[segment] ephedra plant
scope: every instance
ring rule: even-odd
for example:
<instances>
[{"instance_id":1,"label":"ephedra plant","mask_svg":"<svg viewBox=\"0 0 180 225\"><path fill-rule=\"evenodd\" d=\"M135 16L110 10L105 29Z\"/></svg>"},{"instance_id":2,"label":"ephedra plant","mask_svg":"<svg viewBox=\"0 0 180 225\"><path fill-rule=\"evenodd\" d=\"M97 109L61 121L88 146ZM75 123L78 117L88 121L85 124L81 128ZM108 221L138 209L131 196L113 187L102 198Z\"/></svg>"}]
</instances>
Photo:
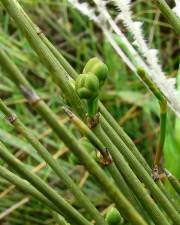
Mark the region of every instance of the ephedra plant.
<instances>
[{"instance_id":1,"label":"ephedra plant","mask_svg":"<svg viewBox=\"0 0 180 225\"><path fill-rule=\"evenodd\" d=\"M0 176L17 186L21 190L46 205L52 213L57 223L62 224L75 224L88 225L92 224L103 225L115 225L124 224L141 225L154 224L161 225L180 224L179 205L178 199L172 198L164 185L164 180L168 179L179 197L179 182L163 165L161 161L166 131L166 117L168 104L179 116L180 110L180 105L174 79L167 79L156 59L156 50L150 49L141 34L141 24L132 20L132 13L130 9L130 1L111 1L121 12L117 19L121 19L135 40L136 49L127 39L109 14L106 1L95 1L96 8L91 9L87 4L76 1L70 1L76 8L90 17L100 27L111 44L124 61L154 95L158 99L160 107L160 138L157 148L153 168L150 167L133 142L119 125L100 100L101 91L106 80L110 76L108 66L99 58L95 56L84 63L82 71L79 75L63 56L34 23L16 0L1 0L2 5L13 20L39 58L39 62L47 69L53 81L63 93L64 100L62 109L76 130L84 138L79 141L75 133L64 124L55 113L36 91L32 84L28 81L26 76L11 59L9 55L2 45L0 51L0 65L3 71L3 76L7 76L10 81L15 84L28 103L29 113L39 116L45 121L56 135L75 156L78 161L96 181L99 188L113 204L108 207L104 215L102 211L97 209L93 202L74 181L64 168L38 139L35 134L14 111L7 106L6 102L0 99L0 109L5 118L17 132L21 134L33 147L66 187L73 195L82 211L66 200L63 196L40 177L31 171L28 165L19 160L4 143L0 141L0 157L3 161L0 167ZM167 16L175 27L179 24L179 18L171 11ZM110 28L115 32L110 32Z\"/></svg>"}]
</instances>

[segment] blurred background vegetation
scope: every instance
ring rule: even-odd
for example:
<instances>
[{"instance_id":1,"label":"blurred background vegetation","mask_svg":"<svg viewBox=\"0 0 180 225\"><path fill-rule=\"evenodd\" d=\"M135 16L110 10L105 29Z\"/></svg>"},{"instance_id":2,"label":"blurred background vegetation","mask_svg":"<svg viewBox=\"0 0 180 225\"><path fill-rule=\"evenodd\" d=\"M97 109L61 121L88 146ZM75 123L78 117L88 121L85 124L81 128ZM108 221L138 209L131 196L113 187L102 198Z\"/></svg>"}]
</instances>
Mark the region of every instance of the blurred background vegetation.
<instances>
[{"instance_id":1,"label":"blurred background vegetation","mask_svg":"<svg viewBox=\"0 0 180 225\"><path fill-rule=\"evenodd\" d=\"M158 139L159 123L159 107L157 101L138 79L124 64L116 54L99 29L87 18L83 16L69 5L66 0L21 0L20 2L33 20L43 31L47 36L57 47L80 74L84 65L91 57L98 56L108 65L110 72L108 80L104 86L101 95L101 99L108 109L133 140L148 162L152 166L153 159ZM83 166L79 165L56 136L41 118L33 112L33 115L26 106L26 101L22 96L14 84L0 70L0 96L4 99L7 104L13 108L27 126L31 128L37 137L60 162L77 183L82 187L84 191L93 201L98 208L104 210L111 203L95 184L94 180L90 177ZM62 111L63 95L52 81L47 71L41 64L38 57L33 51L24 37L2 7L0 5L0 43L0 47L5 49L19 68L36 89L38 93L59 116L59 119L65 123L73 132L77 132ZM177 77L180 89L180 72L178 77L179 59L179 52L178 37L170 27L157 8L150 1L142 0L134 0L133 5L134 17L138 20L143 21L144 32L150 46L159 49L159 56L163 69L169 77ZM0 178L0 224L6 225L11 224L55 224L53 217L46 207L34 199L22 194L10 184L4 180ZM40 176L61 193L77 208L79 207L71 194L57 178L50 168L45 165L42 160L31 146L22 138L20 134L16 133L11 126L3 121L3 117L0 113L0 140L9 145L12 152L23 161L26 162L30 169L36 171ZM169 109L168 116L167 136L165 146L164 159L166 167L178 178L180 178L180 121ZM81 138L78 132L76 137ZM112 13L116 13L112 7Z\"/></svg>"}]
</instances>

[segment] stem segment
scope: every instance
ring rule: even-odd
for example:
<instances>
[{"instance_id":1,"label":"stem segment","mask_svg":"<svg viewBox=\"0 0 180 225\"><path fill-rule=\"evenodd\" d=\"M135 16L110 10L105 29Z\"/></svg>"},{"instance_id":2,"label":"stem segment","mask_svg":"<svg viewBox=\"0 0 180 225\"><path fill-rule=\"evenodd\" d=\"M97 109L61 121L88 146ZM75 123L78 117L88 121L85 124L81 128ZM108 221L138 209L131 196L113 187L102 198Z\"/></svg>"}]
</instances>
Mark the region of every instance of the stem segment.
<instances>
[{"instance_id":1,"label":"stem segment","mask_svg":"<svg viewBox=\"0 0 180 225\"><path fill-rule=\"evenodd\" d=\"M167 109L167 103L166 101L162 101L158 104L160 104L160 137L156 153L155 158L154 165L158 167L160 167L161 158L164 145L166 133L166 125Z\"/></svg>"}]
</instances>

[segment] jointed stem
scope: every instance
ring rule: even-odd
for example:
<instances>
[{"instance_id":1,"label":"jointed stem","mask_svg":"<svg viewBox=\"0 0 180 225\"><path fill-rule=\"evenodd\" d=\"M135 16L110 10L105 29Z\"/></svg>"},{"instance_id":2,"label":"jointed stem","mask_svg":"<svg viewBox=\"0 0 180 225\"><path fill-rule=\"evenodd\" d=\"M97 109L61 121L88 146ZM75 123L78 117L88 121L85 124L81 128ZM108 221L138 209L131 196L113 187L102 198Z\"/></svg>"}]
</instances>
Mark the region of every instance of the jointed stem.
<instances>
[{"instance_id":1,"label":"jointed stem","mask_svg":"<svg viewBox=\"0 0 180 225\"><path fill-rule=\"evenodd\" d=\"M91 225L91 223L86 220L83 216L68 203L59 195L48 185L38 176L32 173L23 163L10 153L8 149L0 142L0 157L6 162L24 178L25 178L35 187L49 199L52 203L56 205L59 210L63 212L64 215L66 215L67 220L76 221L78 225L79 224L84 225Z\"/></svg>"},{"instance_id":2,"label":"jointed stem","mask_svg":"<svg viewBox=\"0 0 180 225\"><path fill-rule=\"evenodd\" d=\"M19 10L20 6L17 7L15 0L0 0L4 5L8 11L15 20L19 26L26 34L29 41L32 45L35 50L52 72L52 74L58 82L57 83L65 93L71 101L74 108L79 115L82 115L82 107L77 103L79 102L78 97L72 98L74 91L72 93L72 87L69 86L67 79L64 79L67 73L64 72L55 59L51 53L50 55L48 50L47 52L47 45L42 45L38 39L36 31L32 28L32 24L25 20L24 13L22 13L22 10ZM83 154L81 150L83 150L73 138L72 136L67 134L67 130L60 124L56 117L43 101L39 101L36 105L37 110L46 120L58 135L67 145L67 146L71 146L72 150L77 154L91 172L101 184L107 192L117 205L117 208L122 209L123 212L128 208L126 203L122 197L119 194L115 188L108 182L106 177L92 161L88 159L88 155ZM161 202L162 206L165 205L164 209L165 208L169 215L176 224L179 224L179 218L178 216L171 206L162 195L158 196L159 192L156 197L159 202ZM134 218L136 218L136 223L131 214L130 212L133 208L129 207L129 212L124 213L129 216L129 218L133 224L144 224L142 220L136 216ZM17 78L16 82L20 87L21 82ZM13 76L9 75L13 81L14 80ZM59 79L58 76L62 76L63 78ZM127 152L131 150L127 148ZM149 185L154 185L153 182ZM122 140L118 137L119 141ZM110 130L113 130L111 126ZM143 166L141 169L144 170ZM69 90L66 88L70 88Z\"/></svg>"},{"instance_id":3,"label":"jointed stem","mask_svg":"<svg viewBox=\"0 0 180 225\"><path fill-rule=\"evenodd\" d=\"M176 223L180 223L180 218L177 211L174 208L172 203L170 203L166 196L163 194L156 184L155 184L150 176L140 163L134 156L131 151L129 151L127 147L118 137L117 133L111 129L110 125L105 121L103 117L100 119L104 122L102 126L104 130L104 141L108 141L109 137L114 144L115 144L116 148L115 150L114 145L111 144L112 147L108 146L108 142L107 144L105 144L108 148L114 160L114 162L118 162L116 164L119 169L120 165L123 165L123 161L122 163L119 161L122 156L119 155L121 154L112 155L112 150L115 152L120 151L123 155L132 169L136 175L146 186L151 192L151 193L156 201L160 203L160 204L167 213L172 219L172 220L178 222ZM130 177L129 173L126 177ZM132 179L133 178L129 179L132 180ZM127 182L129 182L128 179ZM123 170L122 173L124 172Z\"/></svg>"},{"instance_id":4,"label":"jointed stem","mask_svg":"<svg viewBox=\"0 0 180 225\"><path fill-rule=\"evenodd\" d=\"M174 176L166 169L165 168L165 172L168 178L168 179L175 190L178 194L180 197L180 183L178 179Z\"/></svg>"},{"instance_id":5,"label":"jointed stem","mask_svg":"<svg viewBox=\"0 0 180 225\"><path fill-rule=\"evenodd\" d=\"M136 224L145 225L146 223L118 189L108 178L101 168L94 161L85 150L76 140L75 138L59 120L49 107L41 100L33 104L33 105L36 110L47 122L52 128L58 136L77 156L86 167L89 171L96 179L107 194L117 205L117 209L130 220L132 224ZM8 76L14 81L23 93L26 92L25 96L26 96L29 101L32 95L33 91L30 86L27 82L24 77L18 69L2 51L0 51L0 59L1 57L0 63L3 63L4 68L8 72Z\"/></svg>"},{"instance_id":6,"label":"jointed stem","mask_svg":"<svg viewBox=\"0 0 180 225\"><path fill-rule=\"evenodd\" d=\"M166 133L166 125L167 109L167 102L165 101L161 101L160 103L159 101L160 107L160 137L156 153L154 162L154 166L160 167L161 158L164 145Z\"/></svg>"},{"instance_id":7,"label":"jointed stem","mask_svg":"<svg viewBox=\"0 0 180 225\"><path fill-rule=\"evenodd\" d=\"M165 0L153 0L153 1L158 7L161 11L162 13L166 18L177 34L180 35L180 19L179 19L168 5Z\"/></svg>"},{"instance_id":8,"label":"jointed stem","mask_svg":"<svg viewBox=\"0 0 180 225\"><path fill-rule=\"evenodd\" d=\"M159 179L159 175L162 173L162 169L160 165L162 153L164 145L166 132L166 126L167 108L167 102L164 96L158 88L148 77L145 72L142 68L138 68L137 71L138 74L145 83L149 88L158 100L159 101L160 109L160 138L158 144L154 162L154 167L152 177L153 175L154 180L155 180Z\"/></svg>"},{"instance_id":9,"label":"jointed stem","mask_svg":"<svg viewBox=\"0 0 180 225\"><path fill-rule=\"evenodd\" d=\"M41 156L48 164L54 171L57 175L66 185L72 192L76 198L80 205L84 206L84 207L89 213L96 222L96 224L102 225L106 225L106 223L103 218L95 207L91 202L83 193L80 189L74 182L66 173L63 169L51 155L44 147L36 138L29 129L25 127L25 125L20 121L22 120L18 119L4 103L0 98L0 109L19 132L21 132L37 151ZM12 121L11 117L15 119Z\"/></svg>"},{"instance_id":10,"label":"jointed stem","mask_svg":"<svg viewBox=\"0 0 180 225\"><path fill-rule=\"evenodd\" d=\"M60 212L60 211L56 206L55 204L54 204L50 201L40 192L35 188L28 182L14 174L4 167L2 166L0 166L0 176L7 180L18 187L18 189L19 189L24 192L31 195L48 206L50 208L56 211L56 212Z\"/></svg>"},{"instance_id":11,"label":"jointed stem","mask_svg":"<svg viewBox=\"0 0 180 225\"><path fill-rule=\"evenodd\" d=\"M68 109L66 108L64 108L65 112L67 113L71 120L75 125L81 132L84 135L91 141L101 153L103 157L108 170L118 186L122 193L126 195L130 202L136 207L138 211L142 212L143 211L141 206L139 204L133 193L129 187L127 183L123 177L121 172L119 171L118 170L115 164L112 160L112 158L108 150L105 146L90 129L86 126L82 120L81 120L73 113ZM100 124L95 124L97 125L95 126L100 126ZM96 127L92 129L98 130L97 129Z\"/></svg>"}]
</instances>

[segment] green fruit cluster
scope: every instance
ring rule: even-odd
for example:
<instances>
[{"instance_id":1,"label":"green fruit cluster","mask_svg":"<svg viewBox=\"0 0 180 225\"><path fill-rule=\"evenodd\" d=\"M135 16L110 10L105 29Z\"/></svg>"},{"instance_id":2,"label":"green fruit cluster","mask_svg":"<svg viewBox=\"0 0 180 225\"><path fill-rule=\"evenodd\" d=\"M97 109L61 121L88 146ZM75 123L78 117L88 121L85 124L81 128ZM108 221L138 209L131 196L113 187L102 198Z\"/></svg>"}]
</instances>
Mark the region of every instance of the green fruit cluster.
<instances>
[{"instance_id":1,"label":"green fruit cluster","mask_svg":"<svg viewBox=\"0 0 180 225\"><path fill-rule=\"evenodd\" d=\"M83 72L83 74L80 74L76 80L75 87L80 98L85 99L95 99L99 94L99 90L100 88L104 83L108 75L108 69L106 65L99 59L95 57L95 58L90 59L85 66Z\"/></svg>"}]
</instances>

